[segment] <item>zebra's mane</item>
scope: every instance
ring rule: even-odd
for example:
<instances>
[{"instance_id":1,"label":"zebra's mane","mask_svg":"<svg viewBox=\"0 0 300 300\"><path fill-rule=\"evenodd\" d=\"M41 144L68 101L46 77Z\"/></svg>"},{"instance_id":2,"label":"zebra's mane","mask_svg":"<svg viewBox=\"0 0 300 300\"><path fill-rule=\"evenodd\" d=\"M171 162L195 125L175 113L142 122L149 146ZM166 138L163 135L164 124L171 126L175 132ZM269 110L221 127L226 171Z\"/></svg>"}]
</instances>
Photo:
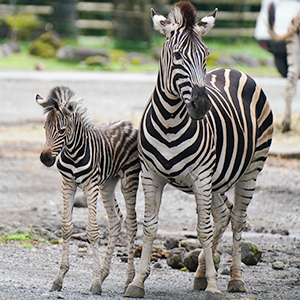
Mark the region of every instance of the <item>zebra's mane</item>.
<instances>
[{"instance_id":1,"label":"zebra's mane","mask_svg":"<svg viewBox=\"0 0 300 300\"><path fill-rule=\"evenodd\" d=\"M189 2L181 1L177 3L176 3L170 12L168 16L168 18L171 22L176 23L181 25L185 25L187 29L192 29L196 22L197 13L195 7Z\"/></svg>"},{"instance_id":2,"label":"zebra's mane","mask_svg":"<svg viewBox=\"0 0 300 300\"><path fill-rule=\"evenodd\" d=\"M65 86L55 86L50 92L47 98L47 103L45 103L44 109L44 113L46 113L52 111L53 109L57 111L61 111L65 104L71 100L76 102L77 106L76 107L75 113L74 115L81 119L84 125L87 126L92 125L92 123L89 116L87 112L87 108L84 106L83 99L79 99L76 93L69 88Z\"/></svg>"}]
</instances>

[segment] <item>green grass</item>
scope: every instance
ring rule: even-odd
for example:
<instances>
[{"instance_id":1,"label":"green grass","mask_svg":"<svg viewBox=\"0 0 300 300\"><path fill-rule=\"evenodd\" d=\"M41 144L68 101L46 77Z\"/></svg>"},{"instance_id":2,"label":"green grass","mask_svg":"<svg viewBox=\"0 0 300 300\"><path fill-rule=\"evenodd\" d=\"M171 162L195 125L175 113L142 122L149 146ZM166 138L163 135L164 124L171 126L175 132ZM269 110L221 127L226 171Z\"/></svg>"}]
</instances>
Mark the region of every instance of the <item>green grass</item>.
<instances>
[{"instance_id":1,"label":"green grass","mask_svg":"<svg viewBox=\"0 0 300 300\"><path fill-rule=\"evenodd\" d=\"M71 71L88 71L92 70L99 71L117 71L140 72L157 72L158 68L158 62L150 65L128 64L121 64L117 62L112 62L108 67L94 66L87 66L83 63L59 61L55 59L45 59L30 55L28 50L29 46L29 42L20 42L21 52L19 53L14 53L7 57L0 59L0 69L14 69L33 70L40 67L44 70L55 70L60 71L64 70ZM263 61L268 58L272 57L272 54L259 47L259 46L255 40L241 41L233 43L224 43L217 41L208 40L206 43L211 53L208 60L207 66L208 70L215 68L214 60L221 55L225 55L229 56L234 55L243 54L251 56ZM86 47L111 51L119 51L116 47L116 43L112 40L106 37L100 38L96 38L81 37L77 41L71 40L64 40L65 44L73 46ZM253 68L240 64L233 66L221 66L224 67L231 67L243 71L252 76L258 75L267 76L276 76L278 73L275 67L261 66L257 68ZM145 54L151 55L151 48L147 48L142 45L138 45L138 48ZM162 46L164 38L158 39L154 40L153 46Z\"/></svg>"}]
</instances>

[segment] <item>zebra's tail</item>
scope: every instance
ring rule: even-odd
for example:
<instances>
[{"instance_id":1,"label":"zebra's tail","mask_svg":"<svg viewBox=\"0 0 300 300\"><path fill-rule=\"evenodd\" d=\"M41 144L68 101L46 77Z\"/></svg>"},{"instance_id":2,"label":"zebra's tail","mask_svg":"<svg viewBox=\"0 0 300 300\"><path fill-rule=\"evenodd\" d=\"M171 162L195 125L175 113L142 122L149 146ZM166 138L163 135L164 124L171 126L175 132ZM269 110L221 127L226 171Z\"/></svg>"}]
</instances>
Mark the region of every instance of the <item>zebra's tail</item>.
<instances>
[{"instance_id":1,"label":"zebra's tail","mask_svg":"<svg viewBox=\"0 0 300 300\"><path fill-rule=\"evenodd\" d=\"M114 200L115 209L117 214L119 218L121 223L123 222L124 218L122 213L117 202L116 197Z\"/></svg>"},{"instance_id":2,"label":"zebra's tail","mask_svg":"<svg viewBox=\"0 0 300 300\"><path fill-rule=\"evenodd\" d=\"M283 35L278 35L275 31L274 27L275 23L275 13L276 11L274 2L271 2L268 9L268 29L270 36L271 34L272 39L278 42L281 42L286 40L290 38L295 34L298 29L298 26L289 26L287 33ZM293 19L292 23L294 21Z\"/></svg>"}]
</instances>

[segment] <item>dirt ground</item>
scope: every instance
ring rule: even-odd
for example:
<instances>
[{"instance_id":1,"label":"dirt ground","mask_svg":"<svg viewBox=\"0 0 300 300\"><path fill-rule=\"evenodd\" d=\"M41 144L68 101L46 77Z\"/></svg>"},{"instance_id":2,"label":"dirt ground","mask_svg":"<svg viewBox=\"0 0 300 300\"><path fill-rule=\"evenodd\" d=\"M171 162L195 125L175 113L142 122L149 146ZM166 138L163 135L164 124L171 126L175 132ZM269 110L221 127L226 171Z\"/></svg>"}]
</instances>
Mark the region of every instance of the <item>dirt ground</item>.
<instances>
[{"instance_id":1,"label":"dirt ground","mask_svg":"<svg viewBox=\"0 0 300 300\"><path fill-rule=\"evenodd\" d=\"M251 241L263 250L262 260L255 266L245 266L243 272L247 293L243 294L230 294L226 292L226 286L229 279L222 271L230 267L231 229L226 231L219 249L221 256L221 263L218 275L218 285L223 294L223 299L300 299L300 225L299 218L300 196L300 161L296 159L286 159L270 156L263 171L258 178L256 193L248 209L247 230L243 237ZM5 224L25 227L37 225L60 237L60 222L62 207L60 191L60 176L55 167L48 169L39 162L39 154L43 146L41 124L33 124L25 128L21 126L18 130L9 127L2 134L0 145L0 197L1 201L0 228L5 228ZM0 243L0 299L123 299L122 293L125 280L125 265L118 256L114 256L110 275L103 283L103 296L93 296L89 290L92 279L92 251L88 244L74 239L71 249L71 268L65 279L62 292L49 292L53 278L58 270L62 245L43 243L38 243L32 248L26 248L22 242ZM158 238L154 244L164 249L163 243L167 236L175 236L182 239L188 236L195 236L196 219L194 198L167 186L164 192L160 215ZM193 273L174 270L167 266L165 260L161 260L162 268L152 268L152 272L145 285L146 289L145 299L203 299L204 293L192 290ZM87 208L74 208L75 233L84 233L87 216ZM138 196L137 209L139 228L136 245L140 245L144 202L141 187ZM106 236L106 217L101 203L99 203L98 214L101 234ZM124 253L124 235L123 233L115 253ZM272 265L276 261L283 263L283 270L273 270ZM104 255L105 246L101 245L101 259ZM121 208L124 212L123 200L119 200ZM119 190L117 194L118 199L122 199ZM18 139L13 137L18 131Z\"/></svg>"}]
</instances>

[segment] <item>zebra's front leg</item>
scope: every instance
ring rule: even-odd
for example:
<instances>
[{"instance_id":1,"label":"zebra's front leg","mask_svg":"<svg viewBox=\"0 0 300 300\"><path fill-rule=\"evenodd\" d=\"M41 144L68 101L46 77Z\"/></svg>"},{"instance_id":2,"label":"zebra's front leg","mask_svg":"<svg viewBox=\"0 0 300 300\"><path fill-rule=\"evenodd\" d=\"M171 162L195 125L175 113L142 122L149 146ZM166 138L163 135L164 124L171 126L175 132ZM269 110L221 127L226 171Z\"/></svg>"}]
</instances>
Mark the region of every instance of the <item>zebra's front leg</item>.
<instances>
[{"instance_id":1,"label":"zebra's front leg","mask_svg":"<svg viewBox=\"0 0 300 300\"><path fill-rule=\"evenodd\" d=\"M212 201L211 176L207 176L206 178L195 182L194 190L196 201L198 215L197 232L198 238L203 248L203 250L199 256L199 264L194 277L194 289L205 289L205 300L220 300L222 296L216 284L216 271L214 266L213 257L213 250L212 246L213 236L213 229L210 216L211 212Z\"/></svg>"},{"instance_id":2,"label":"zebra's front leg","mask_svg":"<svg viewBox=\"0 0 300 300\"><path fill-rule=\"evenodd\" d=\"M212 255L214 255L217 249L218 244L223 234L227 227L230 220L230 215L233 204L228 200L227 195L223 194L213 193L212 198L212 204L211 211L213 216L214 224L213 238L212 247ZM200 255L199 253L198 264L197 277L194 278L194 282L193 287L194 290L205 290L207 286L207 282L205 276L206 269L205 266L205 258L204 251L201 251Z\"/></svg>"},{"instance_id":3,"label":"zebra's front leg","mask_svg":"<svg viewBox=\"0 0 300 300\"><path fill-rule=\"evenodd\" d=\"M63 248L60 266L59 271L57 275L52 284L51 291L56 291L54 290L60 291L62 287L63 279L65 275L69 269L69 247L71 235L73 230L72 213L74 201L74 197L76 190L76 185L72 182L68 182L63 178L61 187L62 191L63 201L63 209L61 225L62 231L63 244Z\"/></svg>"},{"instance_id":4,"label":"zebra's front leg","mask_svg":"<svg viewBox=\"0 0 300 300\"><path fill-rule=\"evenodd\" d=\"M158 227L158 214L161 201L162 192L163 188L166 183L156 174L148 171L146 173L145 170L142 174L142 183L144 192L145 200L144 222L143 225L143 245L141 259L138 268L137 273L134 278L132 282L128 287L124 295L126 297L139 298L143 298L145 293L144 288L144 282L150 273L150 264L152 247L154 239L155 239Z\"/></svg>"},{"instance_id":5,"label":"zebra's front leg","mask_svg":"<svg viewBox=\"0 0 300 300\"><path fill-rule=\"evenodd\" d=\"M124 294L129 284L132 282L135 275L133 256L134 242L136 236L137 230L137 222L135 206L136 204L136 196L138 187L139 173L129 176L128 177L126 173L121 180L121 189L124 196L126 207L126 212L125 225L127 233L128 239L128 259L126 273L127 276L124 289Z\"/></svg>"},{"instance_id":6,"label":"zebra's front leg","mask_svg":"<svg viewBox=\"0 0 300 300\"><path fill-rule=\"evenodd\" d=\"M233 234L233 240L232 261L230 269L230 274L231 278L228 284L227 288L229 292L245 292L245 287L244 282L241 275L241 249L242 231L244 230L246 223L246 213L247 207L251 200L255 189L255 181L257 177L253 178L253 172L248 172L250 173L244 175L236 185L235 188L235 195L234 204L231 215L231 222Z\"/></svg>"}]
</instances>

